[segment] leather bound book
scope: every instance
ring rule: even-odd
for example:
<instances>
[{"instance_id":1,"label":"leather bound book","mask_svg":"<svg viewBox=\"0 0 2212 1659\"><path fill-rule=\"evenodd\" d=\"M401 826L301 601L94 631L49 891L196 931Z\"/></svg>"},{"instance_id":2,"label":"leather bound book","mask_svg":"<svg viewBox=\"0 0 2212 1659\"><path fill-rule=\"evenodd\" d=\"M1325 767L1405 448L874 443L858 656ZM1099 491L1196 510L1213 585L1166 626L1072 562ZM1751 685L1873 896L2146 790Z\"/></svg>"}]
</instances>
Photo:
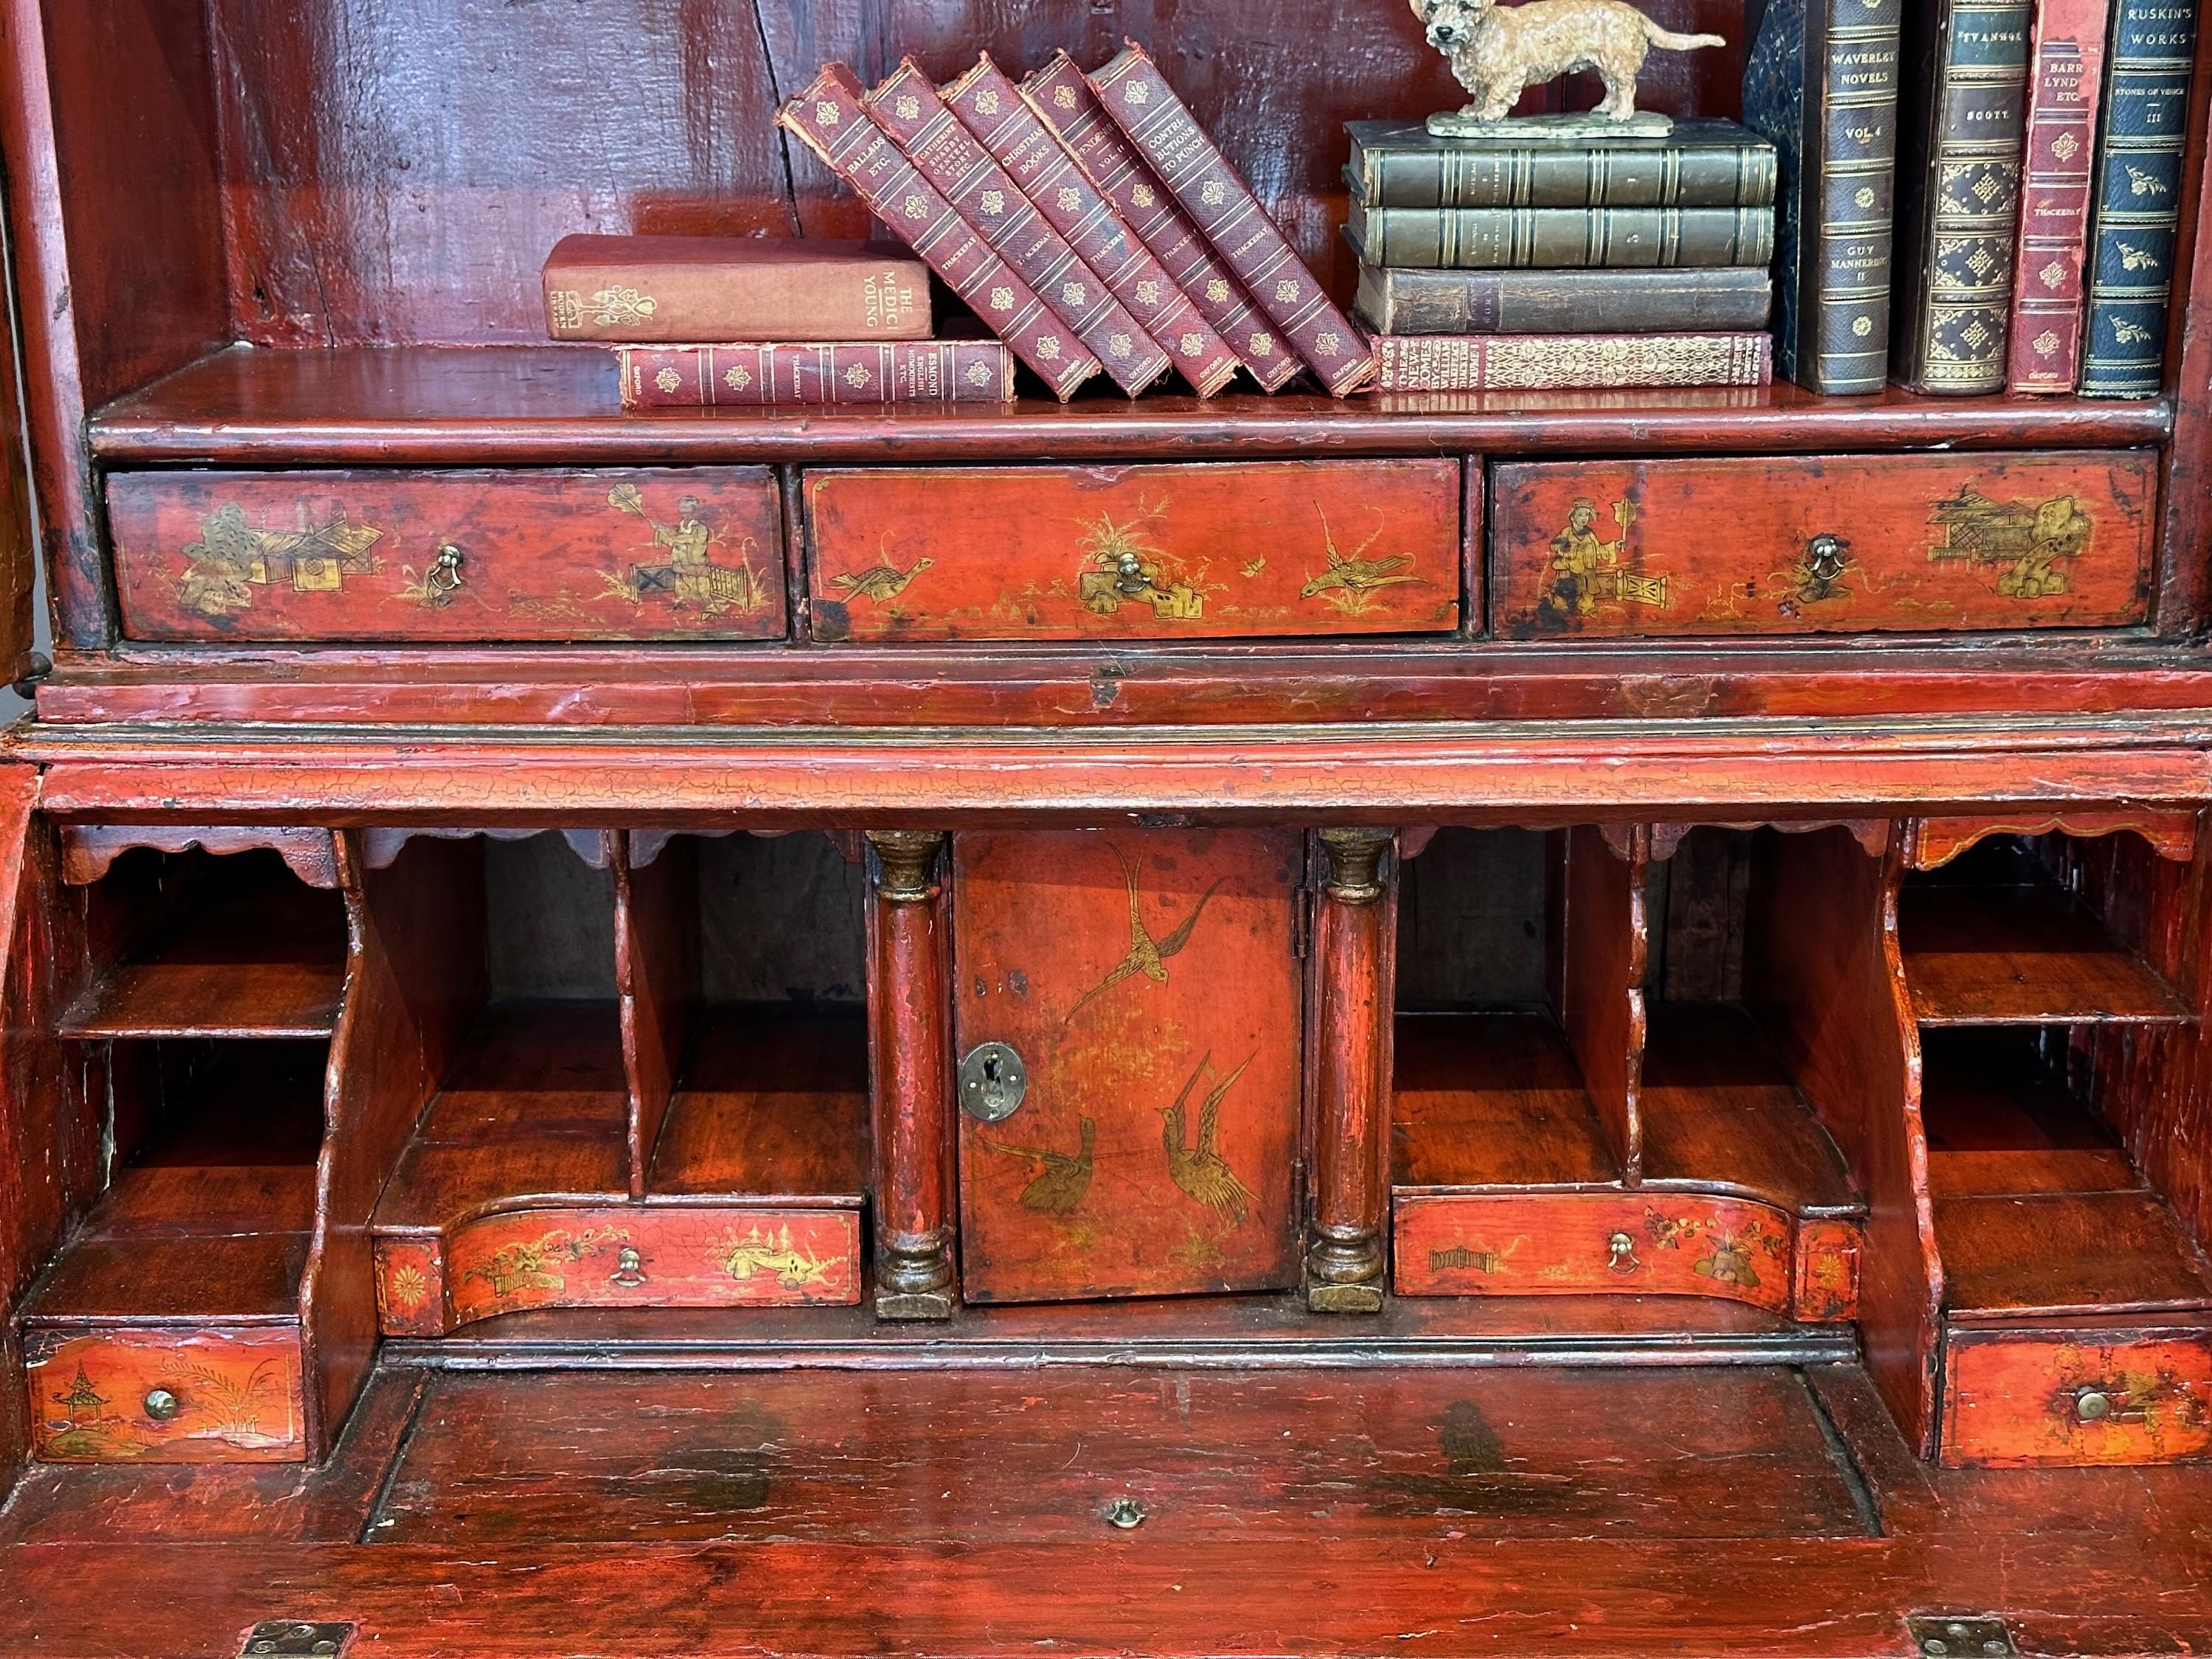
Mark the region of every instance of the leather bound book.
<instances>
[{"instance_id":1,"label":"leather bound book","mask_svg":"<svg viewBox=\"0 0 2212 1659\"><path fill-rule=\"evenodd\" d=\"M1364 262L1378 266L1420 269L1547 269L1747 265L1765 268L1772 254L1775 219L1772 208L1425 209L1369 208L1356 198L1351 203L1346 232Z\"/></svg>"},{"instance_id":2,"label":"leather bound book","mask_svg":"<svg viewBox=\"0 0 2212 1659\"><path fill-rule=\"evenodd\" d=\"M849 69L836 63L823 68L809 88L781 107L776 120L849 185L882 222L893 228L965 303L1065 400L1103 366L920 173L865 111L863 89Z\"/></svg>"},{"instance_id":3,"label":"leather bound book","mask_svg":"<svg viewBox=\"0 0 2212 1659\"><path fill-rule=\"evenodd\" d=\"M2024 149L2024 165L2009 348L2008 389L2018 393L2069 393L2080 377L2084 269L2106 31L2110 19L2110 0L2040 0L2035 20Z\"/></svg>"},{"instance_id":4,"label":"leather bound book","mask_svg":"<svg viewBox=\"0 0 2212 1659\"><path fill-rule=\"evenodd\" d=\"M562 239L544 264L543 283L549 332L555 339L607 342L732 339L926 339L932 329L927 268L896 244L791 239L577 234Z\"/></svg>"},{"instance_id":5,"label":"leather bound book","mask_svg":"<svg viewBox=\"0 0 2212 1659\"><path fill-rule=\"evenodd\" d=\"M1000 340L737 343L717 345L619 346L622 402L625 409L812 406L875 404L926 404L1008 402L1014 398L1014 356Z\"/></svg>"},{"instance_id":6,"label":"leather bound book","mask_svg":"<svg viewBox=\"0 0 2212 1659\"><path fill-rule=\"evenodd\" d=\"M1239 359L1085 173L1063 143L1024 99L1019 88L986 53L971 70L942 92L957 117L1003 167L1036 207L1173 359L1176 368L1202 398L1218 393L1239 370Z\"/></svg>"},{"instance_id":7,"label":"leather bound book","mask_svg":"<svg viewBox=\"0 0 2212 1659\"><path fill-rule=\"evenodd\" d=\"M1764 331L1716 334L1384 337L1375 339L1380 362L1379 390L1388 392L1572 389L1606 390L1644 387L1760 386L1771 384L1772 338Z\"/></svg>"},{"instance_id":8,"label":"leather bound book","mask_svg":"<svg viewBox=\"0 0 2212 1659\"><path fill-rule=\"evenodd\" d=\"M1168 353L1118 300L1099 274L1090 267L947 106L931 77L910 57L866 98L868 112L913 162L1103 364L1108 374L1133 398L1152 386L1173 368Z\"/></svg>"},{"instance_id":9,"label":"leather bound book","mask_svg":"<svg viewBox=\"0 0 2212 1659\"><path fill-rule=\"evenodd\" d=\"M2106 64L2092 239L2081 393L2093 397L2150 398L2161 389L2180 206L2190 187L2182 171L2187 139L2191 71L2197 29L2196 0L2116 0Z\"/></svg>"},{"instance_id":10,"label":"leather bound book","mask_svg":"<svg viewBox=\"0 0 2212 1659\"><path fill-rule=\"evenodd\" d=\"M1889 371L1901 0L1767 0L1747 64L1743 83L1746 121L1777 143L1782 174L1777 236L1778 353L1782 374L1801 386L1834 396L1880 392Z\"/></svg>"},{"instance_id":11,"label":"leather bound book","mask_svg":"<svg viewBox=\"0 0 2212 1659\"><path fill-rule=\"evenodd\" d=\"M1242 283L1255 302L1334 396L1345 397L1371 384L1376 369L1367 343L1303 263L1243 180L1142 48L1133 43L1091 79L1103 105Z\"/></svg>"},{"instance_id":12,"label":"leather bound book","mask_svg":"<svg viewBox=\"0 0 2212 1659\"><path fill-rule=\"evenodd\" d=\"M1173 278L1203 318L1231 348L1265 391L1276 392L1301 372L1303 365L1254 307L1241 284L1100 104L1084 72L1064 51L1022 84L1030 107L1060 137L1094 185L1121 212L1127 223Z\"/></svg>"},{"instance_id":13,"label":"leather bound book","mask_svg":"<svg viewBox=\"0 0 2212 1659\"><path fill-rule=\"evenodd\" d=\"M1911 0L1906 9L1900 108L1910 118L1902 122L1892 366L1893 378L1912 389L1930 393L1989 393L2004 389L2019 201L2032 6L2029 0Z\"/></svg>"},{"instance_id":14,"label":"leather bound book","mask_svg":"<svg viewBox=\"0 0 2212 1659\"><path fill-rule=\"evenodd\" d=\"M1532 144L1502 139L1445 139L1431 135L1425 124L1367 120L1346 124L1351 143L1350 173L1354 192L1372 207L1765 206L1773 204L1777 182L1776 148L1739 124L1711 117L1680 119L1664 138L1593 139L1585 143Z\"/></svg>"},{"instance_id":15,"label":"leather bound book","mask_svg":"<svg viewBox=\"0 0 2212 1659\"><path fill-rule=\"evenodd\" d=\"M1641 270L1474 271L1389 270L1362 264L1357 307L1360 318L1382 335L1559 334L1602 327L1613 332L1735 332L1764 330L1769 319L1773 285L1768 271L1750 266Z\"/></svg>"}]
</instances>

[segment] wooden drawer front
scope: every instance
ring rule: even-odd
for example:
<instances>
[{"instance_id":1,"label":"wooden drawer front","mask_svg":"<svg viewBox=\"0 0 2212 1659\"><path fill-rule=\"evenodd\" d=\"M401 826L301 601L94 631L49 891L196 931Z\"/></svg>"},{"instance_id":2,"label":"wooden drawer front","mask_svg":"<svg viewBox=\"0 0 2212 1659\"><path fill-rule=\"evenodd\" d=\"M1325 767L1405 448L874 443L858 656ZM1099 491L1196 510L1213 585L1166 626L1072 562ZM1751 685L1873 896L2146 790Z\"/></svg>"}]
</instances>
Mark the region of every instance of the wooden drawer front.
<instances>
[{"instance_id":1,"label":"wooden drawer front","mask_svg":"<svg viewBox=\"0 0 2212 1659\"><path fill-rule=\"evenodd\" d=\"M1954 1467L2127 1465L2197 1460L2212 1454L2212 1331L2184 1328L2079 1328L2047 1329L1953 1329L1946 1335L1942 1461Z\"/></svg>"},{"instance_id":2,"label":"wooden drawer front","mask_svg":"<svg viewBox=\"0 0 2212 1659\"><path fill-rule=\"evenodd\" d=\"M439 1335L478 1320L526 1310L557 1307L724 1308L854 1304L860 1300L860 1232L858 1211L709 1206L535 1208L492 1216L455 1229L449 1240L381 1237L377 1245L377 1290L383 1328L389 1334Z\"/></svg>"},{"instance_id":3,"label":"wooden drawer front","mask_svg":"<svg viewBox=\"0 0 2212 1659\"><path fill-rule=\"evenodd\" d=\"M1407 1295L1671 1294L1717 1297L1809 1320L1848 1319L1856 1310L1857 1230L1844 1224L1814 1224L1802 1241L1791 1215L1763 1204L1667 1194L1575 1193L1550 1194L1406 1193L1394 1202L1395 1290Z\"/></svg>"},{"instance_id":4,"label":"wooden drawer front","mask_svg":"<svg viewBox=\"0 0 2212 1659\"><path fill-rule=\"evenodd\" d=\"M1497 469L1492 516L1497 631L1504 635L1709 635L2125 625L2146 620L2154 556L2154 457L2132 453L2003 456L1964 455L1510 465ZM1840 538L1842 547L1814 549L1822 537Z\"/></svg>"},{"instance_id":5,"label":"wooden drawer front","mask_svg":"<svg viewBox=\"0 0 2212 1659\"><path fill-rule=\"evenodd\" d=\"M528 641L766 639L783 635L785 618L780 495L773 474L763 468L547 472L124 473L109 480L108 502L124 633L140 640ZM441 566L445 547L459 550L458 568Z\"/></svg>"},{"instance_id":6,"label":"wooden drawer front","mask_svg":"<svg viewBox=\"0 0 2212 1659\"><path fill-rule=\"evenodd\" d=\"M1458 623L1462 560L1462 474L1458 461L1381 460L1085 468L824 471L808 475L815 635L821 639L877 641L1155 639L1449 631Z\"/></svg>"},{"instance_id":7,"label":"wooden drawer front","mask_svg":"<svg viewBox=\"0 0 2212 1659\"><path fill-rule=\"evenodd\" d=\"M222 1330L168 1328L33 1331L27 1335L27 1376L36 1455L52 1462L277 1462L299 1461L306 1455L300 1336L289 1326Z\"/></svg>"}]
</instances>

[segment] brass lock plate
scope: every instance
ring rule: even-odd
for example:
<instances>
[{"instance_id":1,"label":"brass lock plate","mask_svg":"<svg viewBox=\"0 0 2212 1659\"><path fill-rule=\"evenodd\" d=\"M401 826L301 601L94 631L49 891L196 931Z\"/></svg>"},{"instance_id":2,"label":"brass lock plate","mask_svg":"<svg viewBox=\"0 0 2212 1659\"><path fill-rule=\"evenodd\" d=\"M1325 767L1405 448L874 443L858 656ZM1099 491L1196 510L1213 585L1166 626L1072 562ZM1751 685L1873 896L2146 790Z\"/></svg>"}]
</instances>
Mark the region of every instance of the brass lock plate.
<instances>
[{"instance_id":1,"label":"brass lock plate","mask_svg":"<svg viewBox=\"0 0 2212 1659\"><path fill-rule=\"evenodd\" d=\"M959 1095L961 1109L971 1117L983 1123L997 1123L1012 1115L1023 1104L1027 1085L1026 1069L1018 1052L1004 1043L991 1042L978 1045L965 1056L959 1069Z\"/></svg>"}]
</instances>

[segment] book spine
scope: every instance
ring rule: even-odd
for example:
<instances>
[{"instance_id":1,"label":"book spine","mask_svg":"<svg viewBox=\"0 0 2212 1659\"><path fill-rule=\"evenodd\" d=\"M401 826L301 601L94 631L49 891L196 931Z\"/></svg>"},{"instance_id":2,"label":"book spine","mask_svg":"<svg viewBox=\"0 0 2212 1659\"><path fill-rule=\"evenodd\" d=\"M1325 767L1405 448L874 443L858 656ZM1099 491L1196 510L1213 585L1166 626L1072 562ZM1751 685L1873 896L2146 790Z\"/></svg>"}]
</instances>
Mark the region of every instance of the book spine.
<instances>
[{"instance_id":1,"label":"book spine","mask_svg":"<svg viewBox=\"0 0 2212 1659\"><path fill-rule=\"evenodd\" d=\"M1601 322L1612 332L1742 332L1765 329L1771 309L1772 278L1757 267L1725 267L1666 271L1448 271L1393 270L1363 265L1358 309L1379 333L1395 336L1571 334Z\"/></svg>"},{"instance_id":2,"label":"book spine","mask_svg":"<svg viewBox=\"0 0 2212 1659\"><path fill-rule=\"evenodd\" d=\"M1698 335L1596 335L1379 337L1380 389L1385 392L1470 392L1538 389L1614 389L1671 386L1762 386L1771 383L1771 336L1761 332Z\"/></svg>"},{"instance_id":3,"label":"book spine","mask_svg":"<svg viewBox=\"0 0 2212 1659\"><path fill-rule=\"evenodd\" d=\"M2008 386L2015 393L2069 393L2080 375L2085 258L2108 0L2041 0L2035 20L2026 131L2020 227L2015 252L2015 291L2010 327Z\"/></svg>"},{"instance_id":4,"label":"book spine","mask_svg":"<svg viewBox=\"0 0 2212 1659\"><path fill-rule=\"evenodd\" d=\"M1352 169L1355 188L1370 205L1409 208L1670 206L1766 206L1775 200L1778 161L1773 149L1753 144L1649 149L1626 145L1546 149L1496 149L1470 144L1408 149L1372 148L1355 143Z\"/></svg>"},{"instance_id":5,"label":"book spine","mask_svg":"<svg viewBox=\"0 0 2212 1659\"><path fill-rule=\"evenodd\" d=\"M929 76L909 58L865 100L870 114L927 179L1103 364L1109 375L1133 398L1149 387L1173 367L1169 356L947 106Z\"/></svg>"},{"instance_id":6,"label":"book spine","mask_svg":"<svg viewBox=\"0 0 2212 1659\"><path fill-rule=\"evenodd\" d=\"M2028 0L1938 0L1929 172L1924 188L1919 304L1904 379L1930 393L1987 393L2004 388L2022 152L2031 9Z\"/></svg>"},{"instance_id":7,"label":"book spine","mask_svg":"<svg viewBox=\"0 0 2212 1659\"><path fill-rule=\"evenodd\" d=\"M1805 134L1805 144L1819 148L1807 174L1800 210L1810 232L1803 251L1802 333L1792 356L1810 370L1811 388L1833 396L1877 393L1887 380L1900 42L1899 0L1813 0L1826 9L1818 39L1820 94L1815 125Z\"/></svg>"},{"instance_id":8,"label":"book spine","mask_svg":"<svg viewBox=\"0 0 2212 1659\"><path fill-rule=\"evenodd\" d=\"M1173 357L1176 366L1202 398L1219 392L1241 368L1237 355L1199 313L1156 258L1134 235L1012 81L987 54L968 74L943 92L954 113L1136 319Z\"/></svg>"},{"instance_id":9,"label":"book spine","mask_svg":"<svg viewBox=\"0 0 2212 1659\"><path fill-rule=\"evenodd\" d=\"M911 260L803 260L778 265L629 262L546 264L543 281L549 334L557 340L604 343L703 340L747 335L776 338L916 339L927 337L931 324L927 272Z\"/></svg>"},{"instance_id":10,"label":"book spine","mask_svg":"<svg viewBox=\"0 0 2212 1659\"><path fill-rule=\"evenodd\" d=\"M777 120L851 186L878 218L891 228L1064 401L1103 367L1021 279L963 220L866 113L858 82L843 65L827 65L810 88L780 110Z\"/></svg>"},{"instance_id":11,"label":"book spine","mask_svg":"<svg viewBox=\"0 0 2212 1659\"><path fill-rule=\"evenodd\" d=\"M1102 103L1231 270L1242 280L1246 291L1334 396L1345 397L1370 385L1376 371L1371 351L1261 207L1257 200L1143 49L1133 44L1091 79Z\"/></svg>"},{"instance_id":12,"label":"book spine","mask_svg":"<svg viewBox=\"0 0 2212 1659\"><path fill-rule=\"evenodd\" d=\"M720 345L617 347L624 409L819 406L880 404L936 404L1009 402L1014 398L1014 355L998 340L962 341L735 343Z\"/></svg>"},{"instance_id":13,"label":"book spine","mask_svg":"<svg viewBox=\"0 0 2212 1659\"><path fill-rule=\"evenodd\" d=\"M1427 269L1559 269L1766 265L1772 253L1774 216L1772 209L1369 209L1355 202L1350 224L1363 259L1386 267Z\"/></svg>"},{"instance_id":14,"label":"book spine","mask_svg":"<svg viewBox=\"0 0 2212 1659\"><path fill-rule=\"evenodd\" d=\"M2183 175L2191 74L2197 26L2196 0L2117 0L2106 80L2081 391L2087 397L2147 398L2157 395L2162 384L2179 207L2186 194Z\"/></svg>"}]
</instances>

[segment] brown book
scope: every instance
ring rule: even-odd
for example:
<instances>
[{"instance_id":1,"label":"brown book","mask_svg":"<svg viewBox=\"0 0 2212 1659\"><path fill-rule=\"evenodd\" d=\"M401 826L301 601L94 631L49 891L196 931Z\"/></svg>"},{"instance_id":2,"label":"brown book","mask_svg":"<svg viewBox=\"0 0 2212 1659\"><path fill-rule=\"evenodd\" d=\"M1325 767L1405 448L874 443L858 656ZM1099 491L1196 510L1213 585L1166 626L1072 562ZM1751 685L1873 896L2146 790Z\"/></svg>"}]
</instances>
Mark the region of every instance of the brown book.
<instances>
[{"instance_id":1,"label":"brown book","mask_svg":"<svg viewBox=\"0 0 2212 1659\"><path fill-rule=\"evenodd\" d=\"M735 339L927 339L932 330L927 267L894 243L792 239L578 234L562 238L544 263L543 282L548 331L555 339L605 342Z\"/></svg>"},{"instance_id":2,"label":"brown book","mask_svg":"<svg viewBox=\"0 0 2212 1659\"><path fill-rule=\"evenodd\" d=\"M779 110L777 121L850 185L878 217L895 229L994 332L1064 401L1103 367L1030 288L932 185L864 109L864 89L848 66L827 64L809 88Z\"/></svg>"},{"instance_id":3,"label":"brown book","mask_svg":"<svg viewBox=\"0 0 2212 1659\"><path fill-rule=\"evenodd\" d=\"M1238 371L1240 361L1084 173L1071 153L987 53L972 70L943 91L955 115L1008 173L1043 216L1171 356L1176 367L1202 398L1217 393Z\"/></svg>"},{"instance_id":4,"label":"brown book","mask_svg":"<svg viewBox=\"0 0 2212 1659\"><path fill-rule=\"evenodd\" d=\"M1233 349L1265 391L1274 392L1297 375L1303 368L1295 353L1285 349L1268 321L1258 313L1243 287L1105 110L1080 69L1064 51L1022 85L1030 107L1075 156L1079 166L1182 290L1202 317Z\"/></svg>"},{"instance_id":5,"label":"brown book","mask_svg":"<svg viewBox=\"0 0 2212 1659\"><path fill-rule=\"evenodd\" d=\"M1334 396L1346 396L1367 387L1375 377L1376 365L1365 343L1261 208L1249 189L1141 47L1130 42L1121 55L1090 79L1103 106L1242 283L1247 292Z\"/></svg>"},{"instance_id":6,"label":"brown book","mask_svg":"<svg viewBox=\"0 0 2212 1659\"><path fill-rule=\"evenodd\" d=\"M623 405L625 409L818 406L881 404L928 404L1010 402L1014 397L1014 358L1005 343L994 339L907 342L776 343L618 347Z\"/></svg>"},{"instance_id":7,"label":"brown book","mask_svg":"<svg viewBox=\"0 0 2212 1659\"><path fill-rule=\"evenodd\" d=\"M1711 334L1383 337L1375 340L1380 364L1380 390L1386 392L1467 392L1537 389L1617 389L1646 387L1762 386L1771 383L1771 335L1744 332Z\"/></svg>"},{"instance_id":8,"label":"brown book","mask_svg":"<svg viewBox=\"0 0 2212 1659\"><path fill-rule=\"evenodd\" d=\"M2081 374L2085 268L2106 40L2110 19L2109 0L2043 0L2036 13L2027 111L2008 374L2008 389L2016 393L2070 393Z\"/></svg>"},{"instance_id":9,"label":"brown book","mask_svg":"<svg viewBox=\"0 0 2212 1659\"><path fill-rule=\"evenodd\" d=\"M910 58L866 99L869 112L919 170L1102 362L1110 377L1133 398L1171 370L1169 355L947 106L929 76Z\"/></svg>"}]
</instances>

